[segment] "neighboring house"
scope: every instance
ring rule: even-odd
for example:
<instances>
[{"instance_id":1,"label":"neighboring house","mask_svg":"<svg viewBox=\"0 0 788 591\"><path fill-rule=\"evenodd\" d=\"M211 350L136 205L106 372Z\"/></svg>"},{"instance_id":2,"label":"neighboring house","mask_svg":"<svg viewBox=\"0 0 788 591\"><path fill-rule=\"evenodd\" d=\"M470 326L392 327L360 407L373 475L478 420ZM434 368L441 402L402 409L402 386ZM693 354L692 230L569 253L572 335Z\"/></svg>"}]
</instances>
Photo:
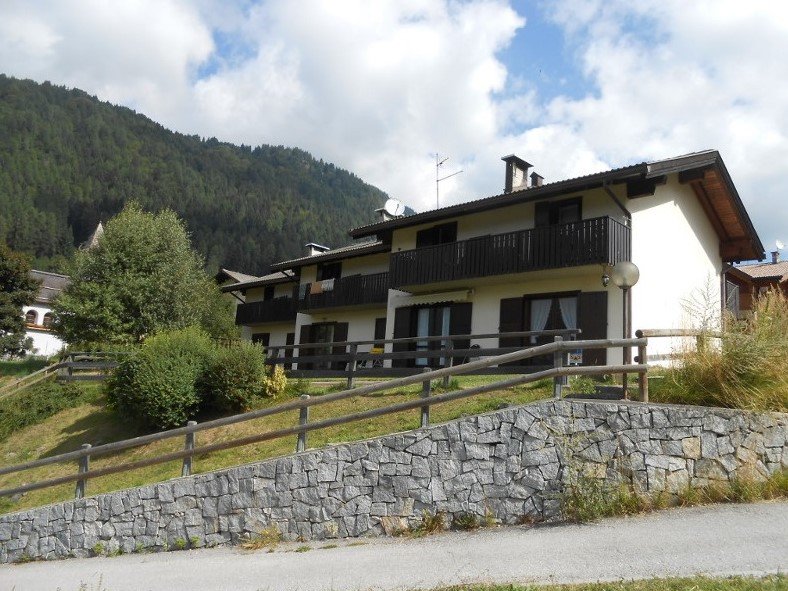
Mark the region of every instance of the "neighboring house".
<instances>
[{"instance_id":1,"label":"neighboring house","mask_svg":"<svg viewBox=\"0 0 788 591\"><path fill-rule=\"evenodd\" d=\"M728 309L736 316L751 311L756 298L770 289L778 290L788 297L788 261L781 261L779 257L779 251L771 251L771 262L767 262L731 267L726 274L726 300Z\"/></svg>"},{"instance_id":2,"label":"neighboring house","mask_svg":"<svg viewBox=\"0 0 788 591\"><path fill-rule=\"evenodd\" d=\"M41 283L35 302L31 305L23 307L22 312L25 318L26 336L33 339L33 355L50 356L56 354L65 347L65 343L56 336L51 330L52 318L52 304L54 300L70 282L69 276L34 270L30 270L30 276Z\"/></svg>"},{"instance_id":3,"label":"neighboring house","mask_svg":"<svg viewBox=\"0 0 788 591\"><path fill-rule=\"evenodd\" d=\"M505 191L499 195L408 216L385 219L350 231L351 237L370 241L332 250L310 243L307 256L273 265L274 276L227 286L223 290L244 292L246 302L238 306L237 323L248 327L250 336L271 344L493 333L580 327L583 338L620 338L623 334L623 291L602 281L616 263L632 260L640 269L640 280L631 290L631 328L680 328L693 326L684 304L711 283L715 288L711 304L721 311L725 269L729 263L764 258L764 250L718 151L707 151L654 162L639 164L548 184L537 173L528 174L531 165L516 156L506 156ZM621 361L621 351L586 352L585 364ZM455 345L506 346L525 344L521 339L486 338ZM672 342L655 340L648 350L652 362L669 356ZM427 347L427 342L407 346L416 350ZM427 364L427 358L409 364Z\"/></svg>"}]
</instances>

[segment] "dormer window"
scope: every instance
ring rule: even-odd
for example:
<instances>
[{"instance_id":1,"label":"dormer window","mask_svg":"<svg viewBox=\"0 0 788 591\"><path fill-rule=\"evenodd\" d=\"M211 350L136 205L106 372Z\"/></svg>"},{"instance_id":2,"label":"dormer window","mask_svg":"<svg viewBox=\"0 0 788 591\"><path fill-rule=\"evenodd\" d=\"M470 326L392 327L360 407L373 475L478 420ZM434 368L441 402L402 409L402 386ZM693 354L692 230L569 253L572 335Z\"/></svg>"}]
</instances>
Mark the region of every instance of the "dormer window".
<instances>
[{"instance_id":1,"label":"dormer window","mask_svg":"<svg viewBox=\"0 0 788 591\"><path fill-rule=\"evenodd\" d=\"M576 222L582 220L582 197L575 198L558 201L549 201L537 202L535 205L535 227L541 227Z\"/></svg>"}]
</instances>

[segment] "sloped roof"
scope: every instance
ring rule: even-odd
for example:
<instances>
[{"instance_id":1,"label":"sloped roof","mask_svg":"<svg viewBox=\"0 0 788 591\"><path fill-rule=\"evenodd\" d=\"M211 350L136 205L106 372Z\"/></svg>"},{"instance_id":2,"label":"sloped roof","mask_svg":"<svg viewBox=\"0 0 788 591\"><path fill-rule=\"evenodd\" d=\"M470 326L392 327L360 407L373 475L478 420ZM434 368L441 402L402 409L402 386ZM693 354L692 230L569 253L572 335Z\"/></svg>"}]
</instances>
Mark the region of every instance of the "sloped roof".
<instances>
[{"instance_id":1,"label":"sloped roof","mask_svg":"<svg viewBox=\"0 0 788 591\"><path fill-rule=\"evenodd\" d=\"M788 281L788 261L779 261L776 263L760 263L747 265L743 265L732 268L730 271L738 275L751 280L772 280L780 283Z\"/></svg>"},{"instance_id":2,"label":"sloped roof","mask_svg":"<svg viewBox=\"0 0 788 591\"><path fill-rule=\"evenodd\" d=\"M236 283L253 281L261 279L259 278L261 277L242 273L237 271L221 268L215 276L216 281L219 282L227 280L230 280Z\"/></svg>"},{"instance_id":3,"label":"sloped roof","mask_svg":"<svg viewBox=\"0 0 788 591\"><path fill-rule=\"evenodd\" d=\"M70 283L70 276L35 270L31 270L28 275L34 279L41 282L38 293L36 298L38 302L47 303L53 301Z\"/></svg>"},{"instance_id":4,"label":"sloped roof","mask_svg":"<svg viewBox=\"0 0 788 591\"><path fill-rule=\"evenodd\" d=\"M252 279L241 281L221 287L221 292L226 292L239 291L251 288L298 281L298 277L288 270L268 274L261 277L248 276L253 278Z\"/></svg>"},{"instance_id":5,"label":"sloped roof","mask_svg":"<svg viewBox=\"0 0 788 591\"><path fill-rule=\"evenodd\" d=\"M103 225L100 220L96 228L93 232L79 247L80 250L89 250L97 246L100 240L104 233L104 229Z\"/></svg>"},{"instance_id":6,"label":"sloped roof","mask_svg":"<svg viewBox=\"0 0 788 591\"><path fill-rule=\"evenodd\" d=\"M764 248L758 236L718 151L707 150L671 158L649 162L644 162L610 170L522 189L390 220L378 222L350 230L350 234L354 239L369 236L384 236L395 229L438 221L444 219L557 196L601 187L607 184L629 183L639 181L653 181L667 174L679 173L681 181L690 184L719 235L723 247L722 258L727 261L764 259Z\"/></svg>"},{"instance_id":7,"label":"sloped roof","mask_svg":"<svg viewBox=\"0 0 788 591\"><path fill-rule=\"evenodd\" d=\"M335 261L360 256L379 253L386 252L390 249L390 245L384 243L380 240L375 240L351 244L333 249L317 254L287 261L277 263L271 266L272 270L292 269L304 266L318 263Z\"/></svg>"}]
</instances>

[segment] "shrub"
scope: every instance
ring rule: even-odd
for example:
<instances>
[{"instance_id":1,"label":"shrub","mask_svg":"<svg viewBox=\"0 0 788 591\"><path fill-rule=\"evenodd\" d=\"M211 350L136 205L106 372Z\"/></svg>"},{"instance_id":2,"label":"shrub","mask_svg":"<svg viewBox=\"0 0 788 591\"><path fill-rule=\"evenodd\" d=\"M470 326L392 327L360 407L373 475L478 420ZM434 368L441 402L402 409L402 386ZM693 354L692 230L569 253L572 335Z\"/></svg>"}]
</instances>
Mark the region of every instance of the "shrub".
<instances>
[{"instance_id":1,"label":"shrub","mask_svg":"<svg viewBox=\"0 0 788 591\"><path fill-rule=\"evenodd\" d=\"M288 383L283 367L279 365L275 365L268 373L265 379L265 386L264 390L266 395L274 398L283 393L287 389Z\"/></svg>"},{"instance_id":2,"label":"shrub","mask_svg":"<svg viewBox=\"0 0 788 591\"><path fill-rule=\"evenodd\" d=\"M19 393L6 398L0 401L0 442L11 434L30 425L36 424L64 409L74 407L89 401L96 391L88 388L84 389L74 384L61 384L47 379L30 387Z\"/></svg>"},{"instance_id":3,"label":"shrub","mask_svg":"<svg viewBox=\"0 0 788 591\"><path fill-rule=\"evenodd\" d=\"M200 380L200 387L207 402L217 410L225 412L235 412L249 409L256 398L267 393L268 379L266 375L263 349L255 344L244 342L230 348L217 348L209 364Z\"/></svg>"},{"instance_id":4,"label":"shrub","mask_svg":"<svg viewBox=\"0 0 788 591\"><path fill-rule=\"evenodd\" d=\"M785 411L788 407L788 298L779 292L772 290L757 299L752 314L742 320L728 319L720 346L705 344L702 338L698 349L684 353L682 365L673 369L667 374L671 385L660 392L660 401L696 404L759 410Z\"/></svg>"},{"instance_id":5,"label":"shrub","mask_svg":"<svg viewBox=\"0 0 788 591\"><path fill-rule=\"evenodd\" d=\"M165 429L183 425L188 420L195 417L205 405L197 388L198 382L214 355L215 346L206 333L197 328L186 328L156 335L147 339L141 348L122 362L108 383L108 400L120 413L138 420L147 427Z\"/></svg>"}]
</instances>

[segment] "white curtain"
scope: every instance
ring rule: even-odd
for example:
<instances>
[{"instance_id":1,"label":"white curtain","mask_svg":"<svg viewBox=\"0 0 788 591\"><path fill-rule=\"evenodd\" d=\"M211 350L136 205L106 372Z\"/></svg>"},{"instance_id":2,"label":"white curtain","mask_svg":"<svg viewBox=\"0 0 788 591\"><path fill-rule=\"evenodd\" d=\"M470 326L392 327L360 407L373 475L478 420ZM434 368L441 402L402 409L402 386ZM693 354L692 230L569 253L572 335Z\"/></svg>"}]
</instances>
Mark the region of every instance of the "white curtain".
<instances>
[{"instance_id":1,"label":"white curtain","mask_svg":"<svg viewBox=\"0 0 788 591\"><path fill-rule=\"evenodd\" d=\"M567 297L565 298L559 298L559 303L562 320L566 328L573 329L577 328L577 297Z\"/></svg>"},{"instance_id":2,"label":"white curtain","mask_svg":"<svg viewBox=\"0 0 788 591\"><path fill-rule=\"evenodd\" d=\"M535 331L540 331L545 328L549 315L552 303L552 299L544 299L540 300L531 300L531 326L530 330ZM531 342L532 344L536 343L536 336L531 336Z\"/></svg>"},{"instance_id":3,"label":"white curtain","mask_svg":"<svg viewBox=\"0 0 788 591\"><path fill-rule=\"evenodd\" d=\"M417 314L417 337L429 336L429 320L430 308L419 308ZM429 341L425 340L426 341L417 341L416 346L416 350L427 350L429 347ZM424 366L428 365L428 358L417 358L414 363L418 366Z\"/></svg>"}]
</instances>

